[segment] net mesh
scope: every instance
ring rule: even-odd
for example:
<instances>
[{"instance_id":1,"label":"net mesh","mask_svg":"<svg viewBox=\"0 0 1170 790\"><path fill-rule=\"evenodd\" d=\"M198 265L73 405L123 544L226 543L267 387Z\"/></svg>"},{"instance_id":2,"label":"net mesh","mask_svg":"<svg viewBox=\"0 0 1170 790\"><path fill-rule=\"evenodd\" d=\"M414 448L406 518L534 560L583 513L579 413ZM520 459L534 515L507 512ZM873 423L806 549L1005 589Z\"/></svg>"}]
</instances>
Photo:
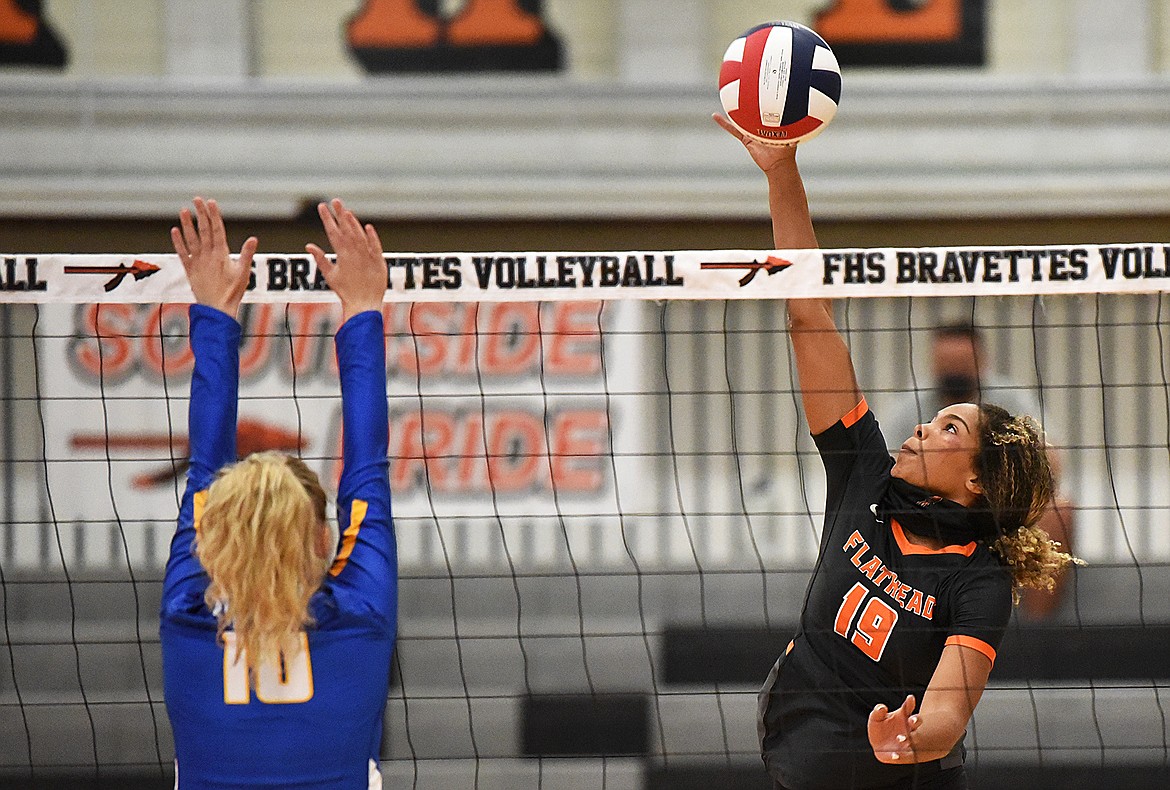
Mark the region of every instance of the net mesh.
<instances>
[{"instance_id":1,"label":"net mesh","mask_svg":"<svg viewBox=\"0 0 1170 790\"><path fill-rule=\"evenodd\" d=\"M766 300L394 304L386 308L392 483L400 568L400 627L381 755L387 787L683 787L681 776L746 776L743 786L766 786L755 738L756 691L793 631L816 553L824 500L823 473L805 426L780 303ZM893 448L929 405L931 329L964 320L983 330L991 362L985 398L1030 398L1058 446L1073 551L1086 561L1051 599L1018 610L966 740L972 771L1105 767L1164 775L1170 762L1166 650L1170 633L1170 391L1166 293L845 299L837 309L864 390ZM0 712L0 776L25 777L77 771L102 776L170 776L173 750L162 698L157 618L161 573L183 483L189 355L184 305L164 304L0 305L2 473ZM339 473L340 410L331 338L339 315L326 303L245 305L240 420L240 452L272 448L300 454L329 485Z\"/></svg>"}]
</instances>

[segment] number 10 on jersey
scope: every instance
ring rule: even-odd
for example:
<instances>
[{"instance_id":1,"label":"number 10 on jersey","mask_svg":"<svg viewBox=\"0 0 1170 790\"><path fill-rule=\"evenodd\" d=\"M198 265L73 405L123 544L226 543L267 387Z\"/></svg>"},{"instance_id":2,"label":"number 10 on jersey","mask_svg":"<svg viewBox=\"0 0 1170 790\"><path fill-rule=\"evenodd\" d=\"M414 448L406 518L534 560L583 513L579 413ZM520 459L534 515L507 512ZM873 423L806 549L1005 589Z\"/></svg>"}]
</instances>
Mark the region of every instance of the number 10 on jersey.
<instances>
[{"instance_id":1,"label":"number 10 on jersey","mask_svg":"<svg viewBox=\"0 0 1170 790\"><path fill-rule=\"evenodd\" d=\"M875 595L870 597L869 590L858 581L843 598L843 602L837 613L833 631L849 641L875 662L880 660L898 617L898 612Z\"/></svg>"},{"instance_id":2,"label":"number 10 on jersey","mask_svg":"<svg viewBox=\"0 0 1170 790\"><path fill-rule=\"evenodd\" d=\"M254 685L257 701L268 704L293 704L307 702L314 695L312 669L307 636L302 632L298 635L299 647L294 653L281 653L278 659L266 662L257 667ZM244 650L238 648L234 632L224 632L223 678L224 682L224 703L230 705L249 704L251 696Z\"/></svg>"}]
</instances>

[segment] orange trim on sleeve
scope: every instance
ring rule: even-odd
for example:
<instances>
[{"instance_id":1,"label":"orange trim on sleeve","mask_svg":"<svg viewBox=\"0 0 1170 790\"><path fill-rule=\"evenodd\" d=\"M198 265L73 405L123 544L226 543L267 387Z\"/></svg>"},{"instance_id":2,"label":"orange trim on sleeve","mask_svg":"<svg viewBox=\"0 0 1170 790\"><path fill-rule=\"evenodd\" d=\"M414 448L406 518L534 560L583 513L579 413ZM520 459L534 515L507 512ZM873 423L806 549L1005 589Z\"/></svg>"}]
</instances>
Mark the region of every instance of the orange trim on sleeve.
<instances>
[{"instance_id":1,"label":"orange trim on sleeve","mask_svg":"<svg viewBox=\"0 0 1170 790\"><path fill-rule=\"evenodd\" d=\"M970 557L977 547L977 541L962 545L946 545L937 549L932 549L911 543L906 536L902 527L895 519L891 519L891 529L899 549L903 555L954 554L959 554Z\"/></svg>"},{"instance_id":2,"label":"orange trim on sleeve","mask_svg":"<svg viewBox=\"0 0 1170 790\"><path fill-rule=\"evenodd\" d=\"M984 641L975 637L963 635L952 635L946 639L945 645L949 646L952 645L969 648L979 652L988 658L993 667L997 656L996 650Z\"/></svg>"},{"instance_id":3,"label":"orange trim on sleeve","mask_svg":"<svg viewBox=\"0 0 1170 790\"><path fill-rule=\"evenodd\" d=\"M859 421L870 409L864 396L859 403L848 413L841 418L841 422L845 428L851 427Z\"/></svg>"},{"instance_id":4,"label":"orange trim on sleeve","mask_svg":"<svg viewBox=\"0 0 1170 790\"><path fill-rule=\"evenodd\" d=\"M356 498L351 505L350 523L343 534L341 547L329 571L330 576L338 576L346 566L354 548L358 534L368 510L368 502Z\"/></svg>"}]
</instances>

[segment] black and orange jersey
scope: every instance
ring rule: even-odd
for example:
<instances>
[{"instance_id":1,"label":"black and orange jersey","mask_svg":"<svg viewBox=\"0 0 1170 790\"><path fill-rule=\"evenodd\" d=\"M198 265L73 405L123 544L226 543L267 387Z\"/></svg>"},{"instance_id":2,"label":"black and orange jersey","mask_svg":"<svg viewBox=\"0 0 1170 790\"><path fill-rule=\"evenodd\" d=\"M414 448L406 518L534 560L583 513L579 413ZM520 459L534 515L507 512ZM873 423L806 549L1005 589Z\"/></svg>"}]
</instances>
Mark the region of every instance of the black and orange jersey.
<instances>
[{"instance_id":1,"label":"black and orange jersey","mask_svg":"<svg viewBox=\"0 0 1170 790\"><path fill-rule=\"evenodd\" d=\"M174 735L179 788L272 787L354 788L381 785L377 767L397 617L397 564L388 475L388 410L382 313L370 311L351 317L336 334L343 417L343 468L336 497L341 539L334 563L308 606L314 623L303 632L300 651L260 667L250 685L244 662L236 661L234 634L226 632L224 645L217 638L217 618L203 599L210 580L193 551L206 492L219 468L236 460L239 324L228 315L203 305L192 305L190 336L195 358L189 415L190 455L188 481L164 578L160 625L165 699Z\"/></svg>"},{"instance_id":2,"label":"black and orange jersey","mask_svg":"<svg viewBox=\"0 0 1170 790\"><path fill-rule=\"evenodd\" d=\"M854 411L814 438L827 474L827 503L819 556L806 596L797 635L761 691L761 736L764 758L772 774L789 788L881 787L920 773L939 770L939 762L917 766L884 765L875 759L866 734L867 716L878 703L895 708L911 693L920 704L946 644L958 644L978 650L992 660L1010 618L1012 582L1009 571L982 541L930 550L909 542L900 523L878 519L878 504L889 485L893 463L873 414L863 401ZM961 745L948 763L961 761Z\"/></svg>"}]
</instances>

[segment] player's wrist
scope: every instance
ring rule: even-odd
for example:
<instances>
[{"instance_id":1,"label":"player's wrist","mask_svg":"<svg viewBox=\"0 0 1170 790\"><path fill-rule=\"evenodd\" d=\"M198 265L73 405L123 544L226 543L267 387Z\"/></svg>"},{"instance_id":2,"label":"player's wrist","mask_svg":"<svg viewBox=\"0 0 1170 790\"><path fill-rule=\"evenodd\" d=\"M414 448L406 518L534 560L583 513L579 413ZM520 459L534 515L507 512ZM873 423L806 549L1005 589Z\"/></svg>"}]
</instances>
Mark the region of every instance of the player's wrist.
<instances>
[{"instance_id":1,"label":"player's wrist","mask_svg":"<svg viewBox=\"0 0 1170 790\"><path fill-rule=\"evenodd\" d=\"M227 305L221 305L209 302L201 301L197 301L191 305L194 312L202 316L213 320L228 321L238 326L238 304L234 307Z\"/></svg>"},{"instance_id":2,"label":"player's wrist","mask_svg":"<svg viewBox=\"0 0 1170 790\"><path fill-rule=\"evenodd\" d=\"M382 307L382 302L360 302L358 303L343 303L342 316L342 323L343 325L353 318L364 313L375 312L380 312Z\"/></svg>"}]
</instances>

